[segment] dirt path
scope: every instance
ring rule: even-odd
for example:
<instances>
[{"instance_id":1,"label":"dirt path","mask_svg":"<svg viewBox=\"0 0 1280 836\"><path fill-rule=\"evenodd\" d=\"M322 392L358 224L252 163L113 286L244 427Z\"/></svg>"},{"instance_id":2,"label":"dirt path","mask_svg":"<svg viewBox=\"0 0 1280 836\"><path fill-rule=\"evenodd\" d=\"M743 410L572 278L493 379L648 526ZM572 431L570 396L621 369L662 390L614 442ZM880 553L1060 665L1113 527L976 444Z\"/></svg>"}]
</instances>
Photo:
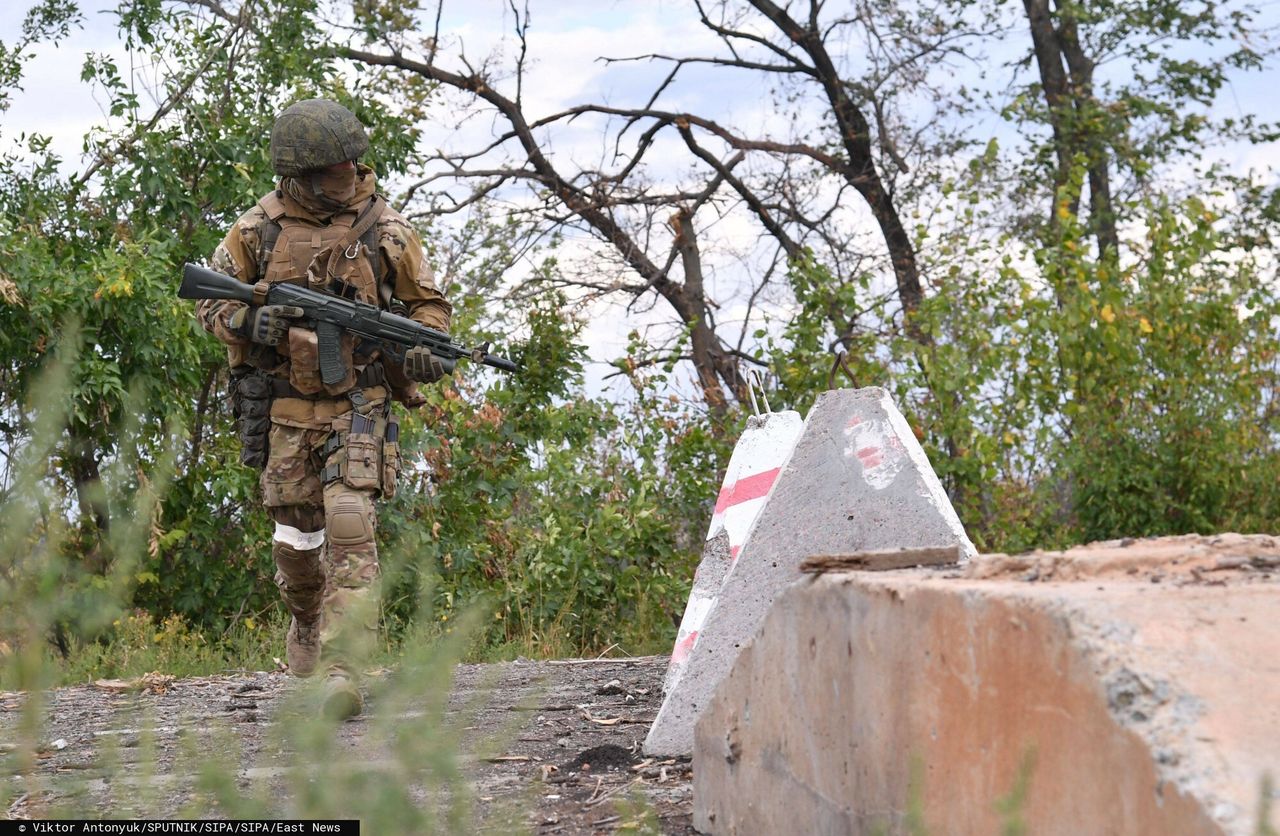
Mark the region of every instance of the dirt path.
<instances>
[{"instance_id":1,"label":"dirt path","mask_svg":"<svg viewBox=\"0 0 1280 836\"><path fill-rule=\"evenodd\" d=\"M364 811L385 812L398 826L419 815L434 832L530 832L540 834L652 833L691 834L691 774L688 762L647 760L638 748L658 707L666 656L623 660L569 660L456 666L449 695L397 682L398 671L371 678L366 715L316 735L316 724L301 724L300 683L281 673L254 673L143 683L62 688L49 693L46 725L33 734L21 732L26 696L0 692L0 755L8 817L50 817L71 813L105 818L296 817L362 818L367 832L384 832ZM198 783L196 775L226 758L222 790Z\"/></svg>"}]
</instances>

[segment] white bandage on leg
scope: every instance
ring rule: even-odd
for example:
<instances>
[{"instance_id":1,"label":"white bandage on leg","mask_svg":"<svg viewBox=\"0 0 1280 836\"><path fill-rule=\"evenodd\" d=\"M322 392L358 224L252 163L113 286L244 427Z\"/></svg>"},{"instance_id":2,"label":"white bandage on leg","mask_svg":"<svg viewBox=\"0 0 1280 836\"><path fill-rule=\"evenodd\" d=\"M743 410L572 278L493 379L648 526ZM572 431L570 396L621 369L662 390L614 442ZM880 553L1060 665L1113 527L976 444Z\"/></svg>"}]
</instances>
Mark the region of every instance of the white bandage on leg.
<instances>
[{"instance_id":1,"label":"white bandage on leg","mask_svg":"<svg viewBox=\"0 0 1280 836\"><path fill-rule=\"evenodd\" d=\"M321 547L325 541L325 529L313 532L304 532L295 527L276 522L273 539L300 551L306 551Z\"/></svg>"}]
</instances>

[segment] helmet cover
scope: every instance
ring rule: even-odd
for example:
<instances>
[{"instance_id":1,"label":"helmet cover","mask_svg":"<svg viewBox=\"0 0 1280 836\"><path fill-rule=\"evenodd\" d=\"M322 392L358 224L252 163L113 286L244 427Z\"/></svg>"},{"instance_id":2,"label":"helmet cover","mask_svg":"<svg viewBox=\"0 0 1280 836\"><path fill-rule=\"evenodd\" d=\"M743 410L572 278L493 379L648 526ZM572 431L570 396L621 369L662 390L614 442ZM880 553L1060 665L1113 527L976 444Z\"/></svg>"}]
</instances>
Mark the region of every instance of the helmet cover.
<instances>
[{"instance_id":1,"label":"helmet cover","mask_svg":"<svg viewBox=\"0 0 1280 836\"><path fill-rule=\"evenodd\" d=\"M364 127L350 110L334 101L325 99L309 99L294 103L279 114L271 130L270 153L273 168L278 176L293 177L340 163L357 159L367 151L369 143Z\"/></svg>"}]
</instances>

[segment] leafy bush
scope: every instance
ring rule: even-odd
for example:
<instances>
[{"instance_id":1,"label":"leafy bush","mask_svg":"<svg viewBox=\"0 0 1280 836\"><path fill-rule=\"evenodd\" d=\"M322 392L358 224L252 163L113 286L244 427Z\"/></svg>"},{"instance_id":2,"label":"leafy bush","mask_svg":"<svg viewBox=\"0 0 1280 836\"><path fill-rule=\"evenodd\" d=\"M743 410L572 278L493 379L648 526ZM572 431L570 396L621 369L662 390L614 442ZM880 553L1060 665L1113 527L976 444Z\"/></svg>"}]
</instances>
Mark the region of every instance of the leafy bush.
<instances>
[{"instance_id":1,"label":"leafy bush","mask_svg":"<svg viewBox=\"0 0 1280 836\"><path fill-rule=\"evenodd\" d=\"M1123 259L1099 259L1090 254L1084 230L1062 211L1056 237L1020 257L1016 241L939 244L935 253L953 262L916 316L935 344L925 348L897 333L882 339L865 330L846 341L849 367L860 385L885 385L893 393L919 435L974 541L983 549L1013 551L1110 538L1229 530L1270 531L1280 524L1276 486L1280 471L1275 407L1280 299L1273 283L1264 280L1264 254L1234 232L1236 218L1217 215L1204 201L1152 198L1139 207L1145 225L1128 236ZM815 263L794 263L791 281L803 308L774 351L783 391L792 402L804 404L824 382L831 361L823 343L822 311L855 284L838 282ZM976 263L976 274L962 276L957 265Z\"/></svg>"},{"instance_id":2,"label":"leafy bush","mask_svg":"<svg viewBox=\"0 0 1280 836\"><path fill-rule=\"evenodd\" d=\"M434 587L436 616L445 631L456 610L484 600L494 616L483 632L487 647L529 654L598 652L617 642L629 651L666 649L688 591L717 474L715 460L722 447L708 434L694 430L700 419L667 402L669 414L658 418L653 401L628 407L582 394L583 347L575 341L577 327L554 300L529 311L529 340L515 348L522 371L479 392L465 382L432 392L430 405L407 424L405 436L416 467L409 484L384 515L388 536L418 538L411 566L394 567L401 577L388 602L389 615L401 623L407 619L401 608L425 582ZM690 467L688 460L700 455L709 459Z\"/></svg>"}]
</instances>

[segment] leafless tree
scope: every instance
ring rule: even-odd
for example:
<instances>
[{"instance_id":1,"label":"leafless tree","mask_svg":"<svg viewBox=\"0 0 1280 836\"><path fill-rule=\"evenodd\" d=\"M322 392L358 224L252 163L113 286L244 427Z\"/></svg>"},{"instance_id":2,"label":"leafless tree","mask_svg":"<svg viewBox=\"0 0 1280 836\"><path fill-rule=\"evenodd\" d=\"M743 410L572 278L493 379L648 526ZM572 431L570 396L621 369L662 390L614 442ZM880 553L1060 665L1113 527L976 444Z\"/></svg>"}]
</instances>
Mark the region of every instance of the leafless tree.
<instances>
[{"instance_id":1,"label":"leafless tree","mask_svg":"<svg viewBox=\"0 0 1280 836\"><path fill-rule=\"evenodd\" d=\"M771 0L727 0L711 5L695 0L693 11L721 48L709 55L653 54L607 58L611 62L649 62L668 67L647 101L628 106L587 103L541 116L526 112L524 88L529 12L511 3L517 55L504 72L489 64L473 65L460 47L446 54L439 30L423 38L416 51L388 41L383 49L349 46L341 54L359 64L396 68L472 98L500 125L488 145L463 151L449 150L435 156L405 198L418 213L454 213L519 184L528 185L536 199L533 209L546 222L584 229L611 248L628 272L619 279L577 278L574 284L590 292L628 294L637 302L652 293L665 302L688 334L688 353L706 402L718 414L746 393L743 365L759 362L744 349L744 331L729 336L716 321L717 301L708 290L701 229L727 211L748 211L774 252L746 294L753 305L780 268L812 251L842 281L886 260L899 313L881 316L878 327L899 327L923 349L934 339L912 319L924 296L915 249L893 193L921 139L898 114L898 97L926 87L931 69L959 53L967 32L944 25L941 13L925 11L906 26L875 4L859 0L829 14L823 2L777 4ZM695 64L740 73L743 81L762 91L783 91L809 113L785 133L727 125L707 115L666 108L662 102ZM550 151L550 132L585 119L600 120L609 147L595 166L568 163ZM687 172L680 186L659 188L646 180L646 165L659 147L668 150L673 139L687 151ZM832 305L827 314L837 341L857 328L866 312ZM869 216L884 249L876 253L858 233L858 214ZM863 209L852 213L848 198L854 194ZM441 186L467 184L462 195ZM428 188L436 193L433 203L423 200ZM847 53L859 49L857 63Z\"/></svg>"}]
</instances>

